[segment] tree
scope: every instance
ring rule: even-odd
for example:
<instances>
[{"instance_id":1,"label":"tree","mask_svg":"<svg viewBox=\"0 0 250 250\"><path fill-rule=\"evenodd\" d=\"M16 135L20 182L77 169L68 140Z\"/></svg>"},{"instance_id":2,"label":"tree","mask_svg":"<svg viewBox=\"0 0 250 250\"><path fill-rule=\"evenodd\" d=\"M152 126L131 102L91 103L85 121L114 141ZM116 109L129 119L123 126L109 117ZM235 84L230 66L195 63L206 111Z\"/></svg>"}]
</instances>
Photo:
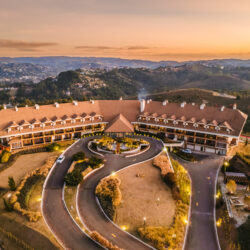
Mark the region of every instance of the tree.
<instances>
[{"instance_id":1,"label":"tree","mask_svg":"<svg viewBox=\"0 0 250 250\"><path fill-rule=\"evenodd\" d=\"M67 186L76 186L82 182L83 178L83 177L80 171L72 171L71 173L67 173L64 179L65 182Z\"/></svg>"},{"instance_id":2,"label":"tree","mask_svg":"<svg viewBox=\"0 0 250 250\"><path fill-rule=\"evenodd\" d=\"M16 189L16 184L13 177L9 177L8 180L8 184L10 188L11 191L15 191Z\"/></svg>"},{"instance_id":3,"label":"tree","mask_svg":"<svg viewBox=\"0 0 250 250\"><path fill-rule=\"evenodd\" d=\"M11 155L12 154L8 151L4 150L2 153L1 159L1 163L7 163L8 162Z\"/></svg>"},{"instance_id":4,"label":"tree","mask_svg":"<svg viewBox=\"0 0 250 250\"><path fill-rule=\"evenodd\" d=\"M228 191L230 194L234 194L236 192L237 186L236 182L233 180L229 180L226 185L226 187Z\"/></svg>"},{"instance_id":5,"label":"tree","mask_svg":"<svg viewBox=\"0 0 250 250\"><path fill-rule=\"evenodd\" d=\"M250 209L250 195L249 195L244 198L244 202L248 209Z\"/></svg>"},{"instance_id":6,"label":"tree","mask_svg":"<svg viewBox=\"0 0 250 250\"><path fill-rule=\"evenodd\" d=\"M72 161L83 161L85 158L85 153L83 152L79 152L75 154L74 154L72 159L74 160Z\"/></svg>"}]
</instances>

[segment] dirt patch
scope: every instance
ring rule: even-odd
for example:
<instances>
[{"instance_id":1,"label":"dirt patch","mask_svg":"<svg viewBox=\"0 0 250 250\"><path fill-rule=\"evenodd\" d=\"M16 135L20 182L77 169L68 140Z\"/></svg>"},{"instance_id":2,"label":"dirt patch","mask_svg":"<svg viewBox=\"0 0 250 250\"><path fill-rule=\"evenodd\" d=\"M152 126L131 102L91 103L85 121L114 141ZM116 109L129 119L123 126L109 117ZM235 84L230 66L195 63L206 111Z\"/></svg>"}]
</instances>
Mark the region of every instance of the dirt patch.
<instances>
[{"instance_id":1,"label":"dirt patch","mask_svg":"<svg viewBox=\"0 0 250 250\"><path fill-rule=\"evenodd\" d=\"M12 175L15 181L18 185L22 178L25 174L42 166L49 157L57 154L59 153L51 152L53 153L47 152L42 152L40 153L28 154L19 156L15 163L10 167L0 173L0 177L1 181L0 186L2 188L8 188L8 177Z\"/></svg>"},{"instance_id":2,"label":"dirt patch","mask_svg":"<svg viewBox=\"0 0 250 250\"><path fill-rule=\"evenodd\" d=\"M117 173L118 177L121 181L120 189L122 193L122 200L121 205L118 206L117 211L117 215L115 221L119 226L126 226L130 232L135 233L136 229L144 224L143 219L146 216L146 225L168 227L172 224L175 212L176 205L172 197L171 190L163 181L160 174L160 170L152 166L152 160L139 164L121 171Z\"/></svg>"}]
</instances>

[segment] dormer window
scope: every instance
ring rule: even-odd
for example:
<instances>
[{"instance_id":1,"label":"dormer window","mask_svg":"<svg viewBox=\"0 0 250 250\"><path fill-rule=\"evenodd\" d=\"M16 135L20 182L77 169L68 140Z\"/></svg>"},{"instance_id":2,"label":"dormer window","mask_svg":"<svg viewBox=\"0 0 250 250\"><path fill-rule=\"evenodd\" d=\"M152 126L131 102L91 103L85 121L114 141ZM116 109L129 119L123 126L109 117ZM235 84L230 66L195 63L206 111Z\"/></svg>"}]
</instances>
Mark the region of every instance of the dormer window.
<instances>
[{"instance_id":1,"label":"dormer window","mask_svg":"<svg viewBox=\"0 0 250 250\"><path fill-rule=\"evenodd\" d=\"M231 131L228 127L226 130L229 134Z\"/></svg>"},{"instance_id":2,"label":"dormer window","mask_svg":"<svg viewBox=\"0 0 250 250\"><path fill-rule=\"evenodd\" d=\"M221 129L219 128L221 127L217 126L216 125L215 130L219 131Z\"/></svg>"},{"instance_id":3,"label":"dormer window","mask_svg":"<svg viewBox=\"0 0 250 250\"><path fill-rule=\"evenodd\" d=\"M85 122L85 118L81 118L80 120L81 122Z\"/></svg>"},{"instance_id":4,"label":"dormer window","mask_svg":"<svg viewBox=\"0 0 250 250\"><path fill-rule=\"evenodd\" d=\"M45 127L45 123L41 123L40 125L43 129Z\"/></svg>"},{"instance_id":5,"label":"dormer window","mask_svg":"<svg viewBox=\"0 0 250 250\"><path fill-rule=\"evenodd\" d=\"M66 123L66 121L64 120L60 123L63 125L67 124Z\"/></svg>"},{"instance_id":6,"label":"dormer window","mask_svg":"<svg viewBox=\"0 0 250 250\"><path fill-rule=\"evenodd\" d=\"M7 130L9 134L11 132L11 128L9 128Z\"/></svg>"},{"instance_id":7,"label":"dormer window","mask_svg":"<svg viewBox=\"0 0 250 250\"><path fill-rule=\"evenodd\" d=\"M76 121L77 120L73 119L72 118L71 123L76 123Z\"/></svg>"},{"instance_id":8,"label":"dormer window","mask_svg":"<svg viewBox=\"0 0 250 250\"><path fill-rule=\"evenodd\" d=\"M178 123L175 119L173 122L174 125L177 125Z\"/></svg>"},{"instance_id":9,"label":"dormer window","mask_svg":"<svg viewBox=\"0 0 250 250\"><path fill-rule=\"evenodd\" d=\"M51 122L51 126L55 126L57 124L55 122Z\"/></svg>"},{"instance_id":10,"label":"dormer window","mask_svg":"<svg viewBox=\"0 0 250 250\"><path fill-rule=\"evenodd\" d=\"M186 126L189 124L187 122L183 122L183 125Z\"/></svg>"},{"instance_id":11,"label":"dormer window","mask_svg":"<svg viewBox=\"0 0 250 250\"><path fill-rule=\"evenodd\" d=\"M34 125L29 125L29 128L32 129L34 128Z\"/></svg>"},{"instance_id":12,"label":"dormer window","mask_svg":"<svg viewBox=\"0 0 250 250\"><path fill-rule=\"evenodd\" d=\"M24 128L21 126L19 126L18 129L20 131Z\"/></svg>"},{"instance_id":13,"label":"dormer window","mask_svg":"<svg viewBox=\"0 0 250 250\"><path fill-rule=\"evenodd\" d=\"M196 129L198 127L198 123L194 123L193 125Z\"/></svg>"},{"instance_id":14,"label":"dormer window","mask_svg":"<svg viewBox=\"0 0 250 250\"><path fill-rule=\"evenodd\" d=\"M204 125L205 130L206 129L209 129L209 125Z\"/></svg>"},{"instance_id":15,"label":"dormer window","mask_svg":"<svg viewBox=\"0 0 250 250\"><path fill-rule=\"evenodd\" d=\"M146 121L150 121L150 117L146 117Z\"/></svg>"},{"instance_id":16,"label":"dormer window","mask_svg":"<svg viewBox=\"0 0 250 250\"><path fill-rule=\"evenodd\" d=\"M168 120L166 119L164 119L164 123L168 123Z\"/></svg>"},{"instance_id":17,"label":"dormer window","mask_svg":"<svg viewBox=\"0 0 250 250\"><path fill-rule=\"evenodd\" d=\"M90 117L90 121L94 121L94 117Z\"/></svg>"},{"instance_id":18,"label":"dormer window","mask_svg":"<svg viewBox=\"0 0 250 250\"><path fill-rule=\"evenodd\" d=\"M155 122L159 122L159 119L157 118L155 118Z\"/></svg>"}]
</instances>

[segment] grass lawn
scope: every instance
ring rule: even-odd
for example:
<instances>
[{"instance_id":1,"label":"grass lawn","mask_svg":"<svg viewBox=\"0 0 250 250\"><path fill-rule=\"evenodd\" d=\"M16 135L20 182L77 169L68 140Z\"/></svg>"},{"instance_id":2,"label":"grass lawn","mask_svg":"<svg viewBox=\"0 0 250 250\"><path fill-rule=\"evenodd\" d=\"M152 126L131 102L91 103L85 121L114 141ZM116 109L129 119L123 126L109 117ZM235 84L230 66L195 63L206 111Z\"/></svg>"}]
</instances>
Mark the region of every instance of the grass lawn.
<instances>
[{"instance_id":1,"label":"grass lawn","mask_svg":"<svg viewBox=\"0 0 250 250\"><path fill-rule=\"evenodd\" d=\"M30 172L38 168L44 164L47 158L54 155L58 154L60 153L54 152L43 152L39 153L27 154L19 156L18 158L12 166L1 172L0 173L0 177L1 181L0 184L0 188L8 188L8 177L12 175L14 179L17 185L18 185L23 176L28 172Z\"/></svg>"},{"instance_id":2,"label":"grass lawn","mask_svg":"<svg viewBox=\"0 0 250 250\"><path fill-rule=\"evenodd\" d=\"M29 222L25 217L14 211L12 212L6 212L4 208L3 201L4 200L0 199L0 225L5 231L10 232L16 237L22 240L35 249L62 249L48 228L43 218L36 222ZM41 152L43 153L38 153L23 155L19 156L15 163L10 167L0 173L1 184L0 185L3 186L1 194L3 196L8 187L8 177L13 176L17 184L21 181L22 177L27 173L39 168L42 167L48 157L50 157L58 153ZM41 205L42 187L45 180L41 180L34 185L30 194L28 205L30 210L35 211L41 211ZM12 240L0 233L0 241L2 238L4 249L20 249L21 247L16 243ZM13 247L13 244L16 244L16 247Z\"/></svg>"},{"instance_id":3,"label":"grass lawn","mask_svg":"<svg viewBox=\"0 0 250 250\"><path fill-rule=\"evenodd\" d=\"M117 214L115 223L120 226L126 226L129 232L136 234L136 229L143 226L143 217L146 217L146 226L159 226L168 227L172 224L174 217L176 205L175 205L170 188L165 184L161 177L159 169L153 167L152 160L145 162L123 170L117 173L118 177L121 181L120 189L122 194L122 202L117 208ZM141 177L137 177L138 173Z\"/></svg>"},{"instance_id":4,"label":"grass lawn","mask_svg":"<svg viewBox=\"0 0 250 250\"><path fill-rule=\"evenodd\" d=\"M64 199L67 207L71 215L76 222L82 229L83 231L87 231L86 230L83 226L79 217L78 216L76 208L76 197L77 187L73 186L74 187L66 186L65 185L64 194Z\"/></svg>"}]
</instances>

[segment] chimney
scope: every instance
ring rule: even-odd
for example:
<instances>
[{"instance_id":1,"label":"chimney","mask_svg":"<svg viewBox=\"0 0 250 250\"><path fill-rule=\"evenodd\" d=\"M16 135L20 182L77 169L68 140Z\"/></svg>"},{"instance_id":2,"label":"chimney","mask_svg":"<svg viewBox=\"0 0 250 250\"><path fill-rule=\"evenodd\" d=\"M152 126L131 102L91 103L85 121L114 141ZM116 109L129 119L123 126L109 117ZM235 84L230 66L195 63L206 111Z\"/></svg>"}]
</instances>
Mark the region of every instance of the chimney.
<instances>
[{"instance_id":1,"label":"chimney","mask_svg":"<svg viewBox=\"0 0 250 250\"><path fill-rule=\"evenodd\" d=\"M168 102L168 100L164 100L162 103L163 107L164 105L165 107Z\"/></svg>"},{"instance_id":2,"label":"chimney","mask_svg":"<svg viewBox=\"0 0 250 250\"><path fill-rule=\"evenodd\" d=\"M192 102L192 106L195 106L195 102Z\"/></svg>"},{"instance_id":3,"label":"chimney","mask_svg":"<svg viewBox=\"0 0 250 250\"><path fill-rule=\"evenodd\" d=\"M181 108L184 108L186 104L185 100L184 103L183 101L180 105Z\"/></svg>"},{"instance_id":4,"label":"chimney","mask_svg":"<svg viewBox=\"0 0 250 250\"><path fill-rule=\"evenodd\" d=\"M200 106L200 109L203 110L205 108L206 104L204 103L203 102Z\"/></svg>"},{"instance_id":5,"label":"chimney","mask_svg":"<svg viewBox=\"0 0 250 250\"><path fill-rule=\"evenodd\" d=\"M57 109L59 107L59 103L57 102L54 103L54 104Z\"/></svg>"},{"instance_id":6,"label":"chimney","mask_svg":"<svg viewBox=\"0 0 250 250\"><path fill-rule=\"evenodd\" d=\"M3 109L7 109L7 105L5 104L3 104Z\"/></svg>"},{"instance_id":7,"label":"chimney","mask_svg":"<svg viewBox=\"0 0 250 250\"><path fill-rule=\"evenodd\" d=\"M77 101L73 101L73 105L76 106L78 106L78 102Z\"/></svg>"},{"instance_id":8,"label":"chimney","mask_svg":"<svg viewBox=\"0 0 250 250\"><path fill-rule=\"evenodd\" d=\"M35 104L35 109L38 110L40 109L38 108L40 108L38 104Z\"/></svg>"},{"instance_id":9,"label":"chimney","mask_svg":"<svg viewBox=\"0 0 250 250\"><path fill-rule=\"evenodd\" d=\"M123 100L123 99L122 95L119 100Z\"/></svg>"},{"instance_id":10,"label":"chimney","mask_svg":"<svg viewBox=\"0 0 250 250\"><path fill-rule=\"evenodd\" d=\"M93 104L94 104L94 100L90 100L90 103Z\"/></svg>"},{"instance_id":11,"label":"chimney","mask_svg":"<svg viewBox=\"0 0 250 250\"><path fill-rule=\"evenodd\" d=\"M18 111L18 107L16 105L15 107L15 111Z\"/></svg>"},{"instance_id":12,"label":"chimney","mask_svg":"<svg viewBox=\"0 0 250 250\"><path fill-rule=\"evenodd\" d=\"M145 101L146 100L142 99L140 101L140 112L144 112L145 108Z\"/></svg>"},{"instance_id":13,"label":"chimney","mask_svg":"<svg viewBox=\"0 0 250 250\"><path fill-rule=\"evenodd\" d=\"M226 106L222 106L220 110L220 111L224 111L225 107Z\"/></svg>"},{"instance_id":14,"label":"chimney","mask_svg":"<svg viewBox=\"0 0 250 250\"><path fill-rule=\"evenodd\" d=\"M237 105L238 104L234 103L233 108L235 111L237 109Z\"/></svg>"}]
</instances>

